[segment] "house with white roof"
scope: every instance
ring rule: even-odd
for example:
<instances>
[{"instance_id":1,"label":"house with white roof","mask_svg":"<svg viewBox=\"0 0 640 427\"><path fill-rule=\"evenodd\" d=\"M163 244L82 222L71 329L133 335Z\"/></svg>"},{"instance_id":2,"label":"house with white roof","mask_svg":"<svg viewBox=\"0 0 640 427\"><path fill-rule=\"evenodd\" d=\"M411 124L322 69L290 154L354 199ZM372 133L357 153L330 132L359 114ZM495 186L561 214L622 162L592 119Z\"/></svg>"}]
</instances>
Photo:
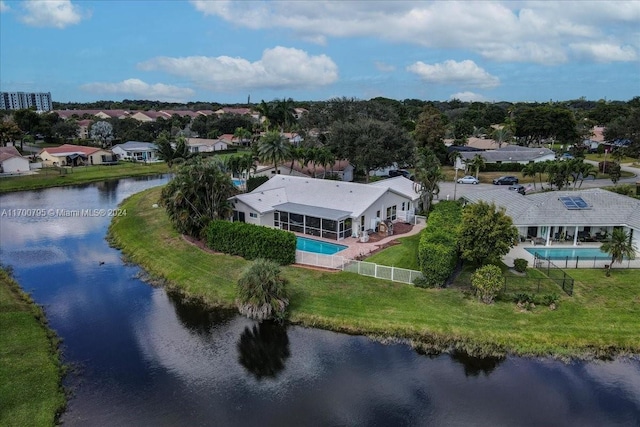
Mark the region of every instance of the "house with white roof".
<instances>
[{"instance_id":1,"label":"house with white roof","mask_svg":"<svg viewBox=\"0 0 640 427\"><path fill-rule=\"evenodd\" d=\"M233 220L267 226L330 239L341 240L348 237L359 236L366 230L375 230L382 221L407 220L413 216L419 195L415 190L413 182L403 177L398 177L370 184L365 184L318 179L288 175L276 175L250 193L240 194L230 198L233 208Z\"/></svg>"},{"instance_id":2,"label":"house with white roof","mask_svg":"<svg viewBox=\"0 0 640 427\"><path fill-rule=\"evenodd\" d=\"M186 138L187 144L191 153L195 153L210 152L226 150L228 149L228 143L219 139L192 138Z\"/></svg>"},{"instance_id":3,"label":"house with white roof","mask_svg":"<svg viewBox=\"0 0 640 427\"><path fill-rule=\"evenodd\" d=\"M456 168L461 169L465 169L465 162L473 159L476 155L480 155L487 164L493 163L497 164L504 163L516 163L525 164L541 162L555 159L555 152L547 148L542 147L538 148L524 147L522 146L510 145L499 149L484 151L460 152L460 156L456 161Z\"/></svg>"},{"instance_id":4,"label":"house with white roof","mask_svg":"<svg viewBox=\"0 0 640 427\"><path fill-rule=\"evenodd\" d=\"M154 143L134 141L129 141L125 143L114 145L112 150L119 160L137 161L146 162L155 162L160 160L157 153L157 148Z\"/></svg>"},{"instance_id":5,"label":"house with white roof","mask_svg":"<svg viewBox=\"0 0 640 427\"><path fill-rule=\"evenodd\" d=\"M511 217L520 234L522 241L530 241L534 244L552 245L559 242L576 246L583 242L594 242L605 240L617 228L621 228L630 235L635 246L640 250L640 200L601 189L596 188L574 191L557 191L531 194L524 196L516 192L500 189L471 193L462 197L469 202L485 201L505 209L505 213Z\"/></svg>"}]
</instances>

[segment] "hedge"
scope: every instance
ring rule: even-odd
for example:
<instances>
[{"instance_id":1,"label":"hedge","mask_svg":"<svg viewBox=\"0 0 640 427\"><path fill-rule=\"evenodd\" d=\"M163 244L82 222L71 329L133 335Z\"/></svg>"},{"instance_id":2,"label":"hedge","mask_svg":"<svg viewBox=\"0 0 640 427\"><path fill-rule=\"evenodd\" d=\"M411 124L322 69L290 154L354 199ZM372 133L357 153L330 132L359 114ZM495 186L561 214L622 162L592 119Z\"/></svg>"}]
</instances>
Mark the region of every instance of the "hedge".
<instances>
[{"instance_id":1,"label":"hedge","mask_svg":"<svg viewBox=\"0 0 640 427\"><path fill-rule=\"evenodd\" d=\"M283 265L295 263L296 238L293 233L277 229L240 222L232 222L221 220L214 220L207 226L205 231L208 247L212 250L242 257L249 260L260 258L268 259Z\"/></svg>"},{"instance_id":2,"label":"hedge","mask_svg":"<svg viewBox=\"0 0 640 427\"><path fill-rule=\"evenodd\" d=\"M519 172L528 165L525 164L517 163L486 163L482 170L486 172Z\"/></svg>"},{"instance_id":3,"label":"hedge","mask_svg":"<svg viewBox=\"0 0 640 427\"><path fill-rule=\"evenodd\" d=\"M458 258L458 240L460 232L460 226L462 215L462 206L456 201L443 201L436 204L429 216L427 226L422 233L419 245L418 254L419 264L427 285L431 287L442 287L455 269Z\"/></svg>"}]
</instances>

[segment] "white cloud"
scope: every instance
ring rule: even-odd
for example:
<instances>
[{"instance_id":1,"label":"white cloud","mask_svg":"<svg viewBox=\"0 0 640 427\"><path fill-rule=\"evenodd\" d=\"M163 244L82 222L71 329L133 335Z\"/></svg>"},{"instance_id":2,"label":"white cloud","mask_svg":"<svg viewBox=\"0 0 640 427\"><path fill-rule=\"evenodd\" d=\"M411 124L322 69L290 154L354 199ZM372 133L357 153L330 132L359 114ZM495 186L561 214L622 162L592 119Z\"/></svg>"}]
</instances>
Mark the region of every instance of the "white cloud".
<instances>
[{"instance_id":1,"label":"white cloud","mask_svg":"<svg viewBox=\"0 0 640 427\"><path fill-rule=\"evenodd\" d=\"M606 39L614 46L635 46L636 50L640 49L640 42L635 34L640 16L640 1L594 2L534 2L530 1L446 2L397 1L393 2L345 2L325 1L303 2L279 1L218 1L192 0L193 6L205 15L217 16L236 25L253 29L275 28L292 30L301 39L323 44L330 38L373 36L394 42L409 43L437 49L467 49L492 60L555 64L568 61L572 52L568 46L573 43L594 43Z\"/></svg>"},{"instance_id":2,"label":"white cloud","mask_svg":"<svg viewBox=\"0 0 640 427\"><path fill-rule=\"evenodd\" d=\"M452 60L448 60L441 63L430 65L423 62L419 61L407 67L407 70L418 75L423 80L430 83L459 85L472 87L491 88L498 86L500 82L498 78L490 74L470 60L464 60L459 62Z\"/></svg>"},{"instance_id":3,"label":"white cloud","mask_svg":"<svg viewBox=\"0 0 640 427\"><path fill-rule=\"evenodd\" d=\"M84 91L100 94L119 94L127 96L130 95L143 99L180 102L186 100L195 94L194 90L160 83L154 84L150 84L138 79L129 79L116 83L90 83L80 86Z\"/></svg>"},{"instance_id":4,"label":"white cloud","mask_svg":"<svg viewBox=\"0 0 640 427\"><path fill-rule=\"evenodd\" d=\"M596 62L632 61L638 60L638 56L634 48L630 46L620 46L607 43L576 43L569 46L577 55L586 59L590 59Z\"/></svg>"},{"instance_id":5,"label":"white cloud","mask_svg":"<svg viewBox=\"0 0 640 427\"><path fill-rule=\"evenodd\" d=\"M38 27L53 27L61 29L78 23L84 18L78 7L72 4L70 0L50 0L44 1L30 0L23 3L26 14L20 18L25 24Z\"/></svg>"},{"instance_id":6,"label":"white cloud","mask_svg":"<svg viewBox=\"0 0 640 427\"><path fill-rule=\"evenodd\" d=\"M488 99L482 95L468 91L464 92L460 92L452 94L449 99L454 100L452 99L457 99L464 102L484 102Z\"/></svg>"},{"instance_id":7,"label":"white cloud","mask_svg":"<svg viewBox=\"0 0 640 427\"><path fill-rule=\"evenodd\" d=\"M234 58L226 56L212 57L197 56L176 58L168 57L158 57L138 64L138 68L146 71L153 70L161 70L173 75L187 78L199 86L218 91L227 91L242 88L264 88L268 89L299 88L310 88L327 85L335 82L338 77L338 67L327 55L310 56L307 52L297 49L278 46L272 49L265 49L260 60L253 62L243 58Z\"/></svg>"},{"instance_id":8,"label":"white cloud","mask_svg":"<svg viewBox=\"0 0 640 427\"><path fill-rule=\"evenodd\" d=\"M5 12L10 10L10 7L2 0L0 0L0 13Z\"/></svg>"}]
</instances>

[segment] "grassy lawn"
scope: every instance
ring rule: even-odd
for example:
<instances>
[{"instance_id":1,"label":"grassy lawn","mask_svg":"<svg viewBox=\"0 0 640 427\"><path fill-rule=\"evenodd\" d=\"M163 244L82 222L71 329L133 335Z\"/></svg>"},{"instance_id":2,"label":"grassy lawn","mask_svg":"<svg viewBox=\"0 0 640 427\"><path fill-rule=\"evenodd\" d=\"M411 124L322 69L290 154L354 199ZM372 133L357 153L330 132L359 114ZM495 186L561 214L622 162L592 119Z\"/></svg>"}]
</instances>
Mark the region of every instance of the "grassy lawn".
<instances>
[{"instance_id":1,"label":"grassy lawn","mask_svg":"<svg viewBox=\"0 0 640 427\"><path fill-rule=\"evenodd\" d=\"M53 168L45 168L40 170L38 174L23 176L7 177L0 179L0 193L15 191L29 190L86 183L125 177L134 176L151 175L169 172L167 165L163 162L147 164L141 163L122 162L117 165L107 166L100 166L100 165L62 169L68 173L61 174L59 169Z\"/></svg>"},{"instance_id":2,"label":"grassy lawn","mask_svg":"<svg viewBox=\"0 0 640 427\"><path fill-rule=\"evenodd\" d=\"M400 243L400 244L392 246L374 254L366 259L364 261L376 263L382 265L416 270L420 270L418 263L417 256L418 246L420 239L420 234L415 234L417 235L397 239Z\"/></svg>"},{"instance_id":3,"label":"grassy lawn","mask_svg":"<svg viewBox=\"0 0 640 427\"><path fill-rule=\"evenodd\" d=\"M591 153L584 156L588 160L600 162L605 160L605 154ZM632 157L624 156L620 161L621 164L624 164L638 162L638 159ZM613 161L614 159L611 154L607 154L606 159L608 161Z\"/></svg>"},{"instance_id":4,"label":"grassy lawn","mask_svg":"<svg viewBox=\"0 0 640 427\"><path fill-rule=\"evenodd\" d=\"M606 355L640 351L640 335L637 328L640 315L640 275L637 270L615 270L609 279L599 270L571 271L577 279L573 298L563 295L555 312L539 305L532 311L521 312L512 302L501 302L491 305L482 304L466 292L454 289L420 289L409 285L374 279L352 273L316 271L293 266L283 268L283 273L290 282L292 294L290 321L304 325L373 336L408 338L414 345L443 350L457 348L477 354L514 353L524 355L554 355L560 357ZM151 206L158 201L160 189L151 189L130 198L123 203L130 215L115 218L110 230L112 242L151 274L166 279L169 287L176 288L213 306L234 307L234 284L248 262L236 257L204 252L189 244L173 230L163 210Z\"/></svg>"},{"instance_id":5,"label":"grassy lawn","mask_svg":"<svg viewBox=\"0 0 640 427\"><path fill-rule=\"evenodd\" d=\"M17 283L8 276L5 270L0 271L0 426L55 426L57 416L64 408L66 399L61 386L62 370L55 335L44 325L44 315L41 309L32 303L26 295L22 293Z\"/></svg>"}]
</instances>

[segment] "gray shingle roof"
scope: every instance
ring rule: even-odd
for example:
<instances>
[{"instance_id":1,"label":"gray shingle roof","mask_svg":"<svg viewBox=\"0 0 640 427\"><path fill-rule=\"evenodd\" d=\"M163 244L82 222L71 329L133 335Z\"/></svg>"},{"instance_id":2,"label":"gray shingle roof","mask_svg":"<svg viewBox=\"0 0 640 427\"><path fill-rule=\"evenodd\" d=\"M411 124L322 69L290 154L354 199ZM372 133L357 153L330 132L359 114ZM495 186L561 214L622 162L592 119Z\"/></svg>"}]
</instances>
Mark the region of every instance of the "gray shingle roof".
<instances>
[{"instance_id":1,"label":"gray shingle roof","mask_svg":"<svg viewBox=\"0 0 640 427\"><path fill-rule=\"evenodd\" d=\"M112 148L119 147L126 151L149 150L158 150L154 143L134 141L127 141L126 143L118 144Z\"/></svg>"},{"instance_id":2,"label":"gray shingle roof","mask_svg":"<svg viewBox=\"0 0 640 427\"><path fill-rule=\"evenodd\" d=\"M555 156L555 153L547 148L532 148L517 146L510 146L499 149L481 152L460 152L462 159L466 160L471 159L478 154L484 158L486 162L492 163L499 162L511 162L534 161L537 159L547 156Z\"/></svg>"},{"instance_id":3,"label":"gray shingle roof","mask_svg":"<svg viewBox=\"0 0 640 427\"><path fill-rule=\"evenodd\" d=\"M640 230L640 200L597 188L573 191L558 191L539 193L523 196L514 191L499 189L465 195L464 198L472 202L483 200L505 208L507 215L511 216L515 226L539 226L543 225L554 226L564 225L569 226L608 226L625 225ZM582 197L589 206L589 209L571 210L565 207L559 197Z\"/></svg>"}]
</instances>

